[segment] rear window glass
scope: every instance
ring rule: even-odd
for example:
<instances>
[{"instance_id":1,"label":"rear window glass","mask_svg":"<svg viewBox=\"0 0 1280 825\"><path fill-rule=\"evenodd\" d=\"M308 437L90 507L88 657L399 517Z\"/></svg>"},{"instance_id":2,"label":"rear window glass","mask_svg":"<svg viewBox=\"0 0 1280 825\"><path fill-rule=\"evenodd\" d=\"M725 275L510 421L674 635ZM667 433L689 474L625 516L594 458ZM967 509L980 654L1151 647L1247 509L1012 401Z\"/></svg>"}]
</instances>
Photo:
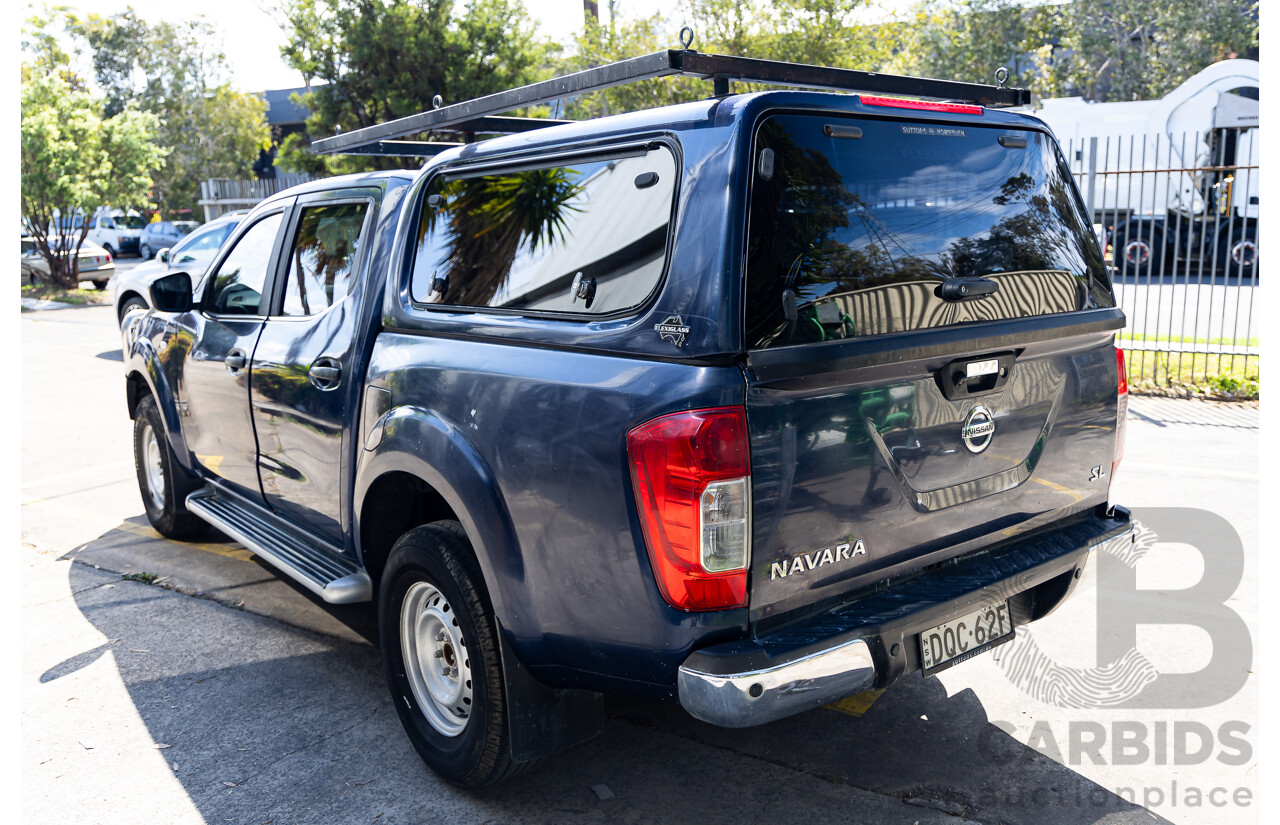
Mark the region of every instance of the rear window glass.
<instances>
[{"instance_id":1,"label":"rear window glass","mask_svg":"<svg viewBox=\"0 0 1280 825\"><path fill-rule=\"evenodd\" d=\"M1034 131L808 115L770 117L757 136L747 252L747 345L753 349L934 328L964 323L1070 312L1084 307L1091 284L1105 284L1105 273L1096 238L1078 206L1069 175L1051 141ZM946 301L939 296L942 283L953 278L985 278L1000 284L994 295L964 301Z\"/></svg>"},{"instance_id":2,"label":"rear window glass","mask_svg":"<svg viewBox=\"0 0 1280 825\"><path fill-rule=\"evenodd\" d=\"M466 307L602 315L641 305L658 284L664 268L676 175L675 156L664 146L633 156L459 178L437 177L430 186L422 208L410 292L416 302Z\"/></svg>"}]
</instances>

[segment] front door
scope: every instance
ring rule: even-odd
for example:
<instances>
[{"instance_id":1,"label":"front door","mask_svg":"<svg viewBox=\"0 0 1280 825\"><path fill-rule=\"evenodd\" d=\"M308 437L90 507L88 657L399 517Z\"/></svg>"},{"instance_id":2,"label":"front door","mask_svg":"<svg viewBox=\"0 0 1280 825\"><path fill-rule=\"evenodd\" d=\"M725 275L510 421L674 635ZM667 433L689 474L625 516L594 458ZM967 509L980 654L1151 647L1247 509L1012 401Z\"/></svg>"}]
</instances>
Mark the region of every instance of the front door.
<instances>
[{"instance_id":1,"label":"front door","mask_svg":"<svg viewBox=\"0 0 1280 825\"><path fill-rule=\"evenodd\" d=\"M372 221L374 193L364 190L340 190L298 199L288 235L271 313L254 350L252 369L253 418L258 438L260 478L266 501L280 516L339 546L343 542L340 493L345 475L343 440L349 410L354 409L360 387L355 342L363 296L361 263Z\"/></svg>"},{"instance_id":2,"label":"front door","mask_svg":"<svg viewBox=\"0 0 1280 825\"><path fill-rule=\"evenodd\" d=\"M276 256L284 210L264 215L237 238L207 281L199 311L192 313L194 322L183 360L182 385L178 391L183 401L184 433L196 461L210 473L253 499L262 500L257 468L257 447L250 407L250 364L265 318L263 291Z\"/></svg>"}]
</instances>

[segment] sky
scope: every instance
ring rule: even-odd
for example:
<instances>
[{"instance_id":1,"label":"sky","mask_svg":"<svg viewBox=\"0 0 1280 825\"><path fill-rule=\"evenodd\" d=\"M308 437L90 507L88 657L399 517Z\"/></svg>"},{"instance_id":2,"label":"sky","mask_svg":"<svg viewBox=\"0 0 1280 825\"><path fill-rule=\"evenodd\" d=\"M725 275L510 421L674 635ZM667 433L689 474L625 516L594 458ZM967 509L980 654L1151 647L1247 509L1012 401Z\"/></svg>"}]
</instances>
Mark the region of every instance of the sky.
<instances>
[{"instance_id":1,"label":"sky","mask_svg":"<svg viewBox=\"0 0 1280 825\"><path fill-rule=\"evenodd\" d=\"M272 13L277 5L271 0L92 0L60 0L83 14L95 13L104 17L122 13L131 5L144 20L177 22L203 17L220 32L223 48L233 73L233 84L241 90L255 92L269 89L292 88L303 85L303 78L284 63L279 56L279 49L286 39ZM556 41L564 41L583 24L583 0L523 0L531 17L539 21L541 32ZM619 1L615 3L620 18L661 11L671 15L677 6L676 0L650 0L646 2ZM600 0L601 13L606 16L610 0Z\"/></svg>"}]
</instances>

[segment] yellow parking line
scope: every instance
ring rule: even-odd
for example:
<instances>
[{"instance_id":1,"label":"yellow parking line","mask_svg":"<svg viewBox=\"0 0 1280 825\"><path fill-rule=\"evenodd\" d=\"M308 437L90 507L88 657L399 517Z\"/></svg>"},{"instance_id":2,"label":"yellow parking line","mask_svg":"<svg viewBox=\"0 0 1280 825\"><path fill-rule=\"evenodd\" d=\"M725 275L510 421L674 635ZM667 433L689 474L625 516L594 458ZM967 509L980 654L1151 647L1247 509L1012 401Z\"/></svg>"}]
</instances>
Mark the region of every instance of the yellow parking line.
<instances>
[{"instance_id":1,"label":"yellow parking line","mask_svg":"<svg viewBox=\"0 0 1280 825\"><path fill-rule=\"evenodd\" d=\"M884 693L884 689L871 690L856 694L826 705L825 708L856 717L862 717L871 707L876 700Z\"/></svg>"}]
</instances>

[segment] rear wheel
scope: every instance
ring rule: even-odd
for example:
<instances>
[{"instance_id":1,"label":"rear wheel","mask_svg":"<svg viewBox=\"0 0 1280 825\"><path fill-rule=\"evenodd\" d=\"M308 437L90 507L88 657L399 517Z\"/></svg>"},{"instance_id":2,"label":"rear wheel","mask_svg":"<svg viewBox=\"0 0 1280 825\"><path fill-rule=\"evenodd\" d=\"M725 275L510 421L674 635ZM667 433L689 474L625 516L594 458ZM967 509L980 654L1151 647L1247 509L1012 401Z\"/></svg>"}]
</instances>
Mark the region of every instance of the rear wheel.
<instances>
[{"instance_id":1,"label":"rear wheel","mask_svg":"<svg viewBox=\"0 0 1280 825\"><path fill-rule=\"evenodd\" d=\"M1163 233L1155 227L1148 224L1129 224L1119 228L1115 234L1113 245L1113 263L1120 276L1162 274L1165 248Z\"/></svg>"},{"instance_id":2,"label":"rear wheel","mask_svg":"<svg viewBox=\"0 0 1280 825\"><path fill-rule=\"evenodd\" d=\"M415 528L400 538L391 551L382 578L379 597L379 629L385 669L394 704L410 740L424 761L441 777L466 788L490 784L513 775L531 763L511 763L506 700L496 621L477 563L460 525L446 520Z\"/></svg>"},{"instance_id":3,"label":"rear wheel","mask_svg":"<svg viewBox=\"0 0 1280 825\"><path fill-rule=\"evenodd\" d=\"M139 250L139 254L141 258L149 260L153 256L150 247L145 244L141 244Z\"/></svg>"},{"instance_id":4,"label":"rear wheel","mask_svg":"<svg viewBox=\"0 0 1280 825\"><path fill-rule=\"evenodd\" d=\"M104 290L108 284L108 280L94 280L92 282L95 290L100 291Z\"/></svg>"},{"instance_id":5,"label":"rear wheel","mask_svg":"<svg viewBox=\"0 0 1280 825\"><path fill-rule=\"evenodd\" d=\"M1218 251L1218 260L1220 271L1225 275L1235 277L1252 277L1258 272L1258 246L1254 226L1235 226L1230 233L1224 233L1219 240Z\"/></svg>"},{"instance_id":6,"label":"rear wheel","mask_svg":"<svg viewBox=\"0 0 1280 825\"><path fill-rule=\"evenodd\" d=\"M185 509L185 497L198 487L198 483L187 476L177 465L168 443L158 409L153 398L149 395L138 403L134 425L134 451L136 474L148 521L160 533L168 538L181 539L197 534L205 529L206 523Z\"/></svg>"}]
</instances>

